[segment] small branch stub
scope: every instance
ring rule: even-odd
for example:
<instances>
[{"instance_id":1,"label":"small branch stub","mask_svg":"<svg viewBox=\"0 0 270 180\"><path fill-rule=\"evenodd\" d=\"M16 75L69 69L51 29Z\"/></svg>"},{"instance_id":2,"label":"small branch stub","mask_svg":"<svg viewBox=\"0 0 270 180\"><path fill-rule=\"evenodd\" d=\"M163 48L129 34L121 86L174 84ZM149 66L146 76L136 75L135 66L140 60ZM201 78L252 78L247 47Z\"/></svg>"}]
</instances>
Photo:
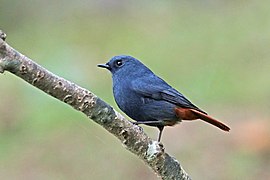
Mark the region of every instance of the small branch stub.
<instances>
[{"instance_id":1,"label":"small branch stub","mask_svg":"<svg viewBox=\"0 0 270 180\"><path fill-rule=\"evenodd\" d=\"M6 35L1 29L0 32L0 37L4 42L6 38Z\"/></svg>"},{"instance_id":2,"label":"small branch stub","mask_svg":"<svg viewBox=\"0 0 270 180\"><path fill-rule=\"evenodd\" d=\"M0 44L2 40L2 42L5 41L6 37L6 35L1 29L0 32ZM4 69L1 64L2 56L0 56L1 57L0 60L0 73L4 73ZM1 55L1 54L0 53L0 55Z\"/></svg>"}]
</instances>

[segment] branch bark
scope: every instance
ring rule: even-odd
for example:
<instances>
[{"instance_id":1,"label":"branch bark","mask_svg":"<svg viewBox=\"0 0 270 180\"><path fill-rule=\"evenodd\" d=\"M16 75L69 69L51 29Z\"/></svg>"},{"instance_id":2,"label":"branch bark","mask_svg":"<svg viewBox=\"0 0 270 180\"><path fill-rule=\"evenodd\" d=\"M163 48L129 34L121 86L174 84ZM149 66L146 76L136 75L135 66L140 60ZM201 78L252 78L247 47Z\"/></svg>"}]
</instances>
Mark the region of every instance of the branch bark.
<instances>
[{"instance_id":1,"label":"branch bark","mask_svg":"<svg viewBox=\"0 0 270 180\"><path fill-rule=\"evenodd\" d=\"M142 130L139 126L134 125L117 112L109 105L103 101L91 92L50 72L14 49L5 42L6 36L0 29L0 73L4 73L4 71L9 71L27 82L59 100L70 105L77 110L82 112L88 117L103 127L112 134L117 137L126 148L140 158L150 167L163 179L172 179L189 180L191 179L181 166L177 160L165 152L165 149L162 144L149 138Z\"/></svg>"}]
</instances>

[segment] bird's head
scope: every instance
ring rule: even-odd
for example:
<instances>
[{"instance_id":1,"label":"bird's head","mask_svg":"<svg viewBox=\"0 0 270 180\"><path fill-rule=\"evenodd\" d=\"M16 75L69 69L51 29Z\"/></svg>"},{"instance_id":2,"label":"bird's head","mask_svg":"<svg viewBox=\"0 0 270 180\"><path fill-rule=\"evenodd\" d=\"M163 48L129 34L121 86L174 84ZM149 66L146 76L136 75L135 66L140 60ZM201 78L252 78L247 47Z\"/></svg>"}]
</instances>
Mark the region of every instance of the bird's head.
<instances>
[{"instance_id":1,"label":"bird's head","mask_svg":"<svg viewBox=\"0 0 270 180\"><path fill-rule=\"evenodd\" d=\"M127 75L132 73L130 72L138 71L138 69L142 69L142 67L145 67L140 61L133 57L125 55L121 55L117 56L114 56L114 57L110 59L110 61L105 64L98 64L98 67L105 68L109 70L113 75L118 74L125 74Z\"/></svg>"}]
</instances>

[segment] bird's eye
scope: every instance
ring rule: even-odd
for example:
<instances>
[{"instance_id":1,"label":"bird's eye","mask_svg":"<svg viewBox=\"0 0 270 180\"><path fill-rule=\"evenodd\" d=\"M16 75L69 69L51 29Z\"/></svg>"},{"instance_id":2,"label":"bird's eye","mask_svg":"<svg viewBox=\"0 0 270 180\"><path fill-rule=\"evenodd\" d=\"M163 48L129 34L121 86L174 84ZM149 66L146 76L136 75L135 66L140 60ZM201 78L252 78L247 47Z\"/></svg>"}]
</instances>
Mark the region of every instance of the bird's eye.
<instances>
[{"instance_id":1,"label":"bird's eye","mask_svg":"<svg viewBox=\"0 0 270 180\"><path fill-rule=\"evenodd\" d=\"M116 66L119 67L123 65L123 64L122 60L117 60L115 63Z\"/></svg>"}]
</instances>

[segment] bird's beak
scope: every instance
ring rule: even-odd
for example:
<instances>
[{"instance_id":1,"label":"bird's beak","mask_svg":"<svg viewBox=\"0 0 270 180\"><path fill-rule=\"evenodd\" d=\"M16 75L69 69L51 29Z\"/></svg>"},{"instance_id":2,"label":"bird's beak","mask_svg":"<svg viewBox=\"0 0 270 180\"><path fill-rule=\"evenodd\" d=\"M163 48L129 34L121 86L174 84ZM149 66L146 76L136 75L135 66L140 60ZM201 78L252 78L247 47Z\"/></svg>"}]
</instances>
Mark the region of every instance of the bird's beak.
<instances>
[{"instance_id":1,"label":"bird's beak","mask_svg":"<svg viewBox=\"0 0 270 180\"><path fill-rule=\"evenodd\" d=\"M111 69L109 65L107 64L99 64L96 66L103 68L105 68L109 70Z\"/></svg>"}]
</instances>

